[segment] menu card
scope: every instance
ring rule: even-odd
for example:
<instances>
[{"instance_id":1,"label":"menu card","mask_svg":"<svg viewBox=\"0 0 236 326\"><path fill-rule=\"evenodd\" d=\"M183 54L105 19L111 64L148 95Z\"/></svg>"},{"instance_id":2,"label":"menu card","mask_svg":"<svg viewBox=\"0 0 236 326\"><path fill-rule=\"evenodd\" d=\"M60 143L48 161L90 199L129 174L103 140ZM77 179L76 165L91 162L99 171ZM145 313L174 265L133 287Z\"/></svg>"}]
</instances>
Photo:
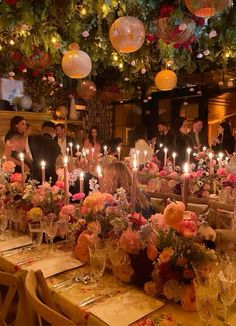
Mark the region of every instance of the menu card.
<instances>
[{"instance_id":1,"label":"menu card","mask_svg":"<svg viewBox=\"0 0 236 326\"><path fill-rule=\"evenodd\" d=\"M43 259L39 261L34 262L28 266L24 268L28 270L33 270L35 271L40 269L43 273L45 278L58 274L62 272L70 270L84 265L84 263L72 257L71 254L63 253L63 254L57 257L45 259Z\"/></svg>"},{"instance_id":2,"label":"menu card","mask_svg":"<svg viewBox=\"0 0 236 326\"><path fill-rule=\"evenodd\" d=\"M138 320L163 306L164 303L156 299L149 296L138 290L135 289L123 294L108 299L101 303L96 305L89 309L89 312L110 326L126 326Z\"/></svg>"},{"instance_id":3,"label":"menu card","mask_svg":"<svg viewBox=\"0 0 236 326\"><path fill-rule=\"evenodd\" d=\"M8 240L2 241L0 243L0 252L2 252L15 249L29 245L33 244L32 243L32 241L30 237L26 235L18 237L16 237Z\"/></svg>"}]
</instances>

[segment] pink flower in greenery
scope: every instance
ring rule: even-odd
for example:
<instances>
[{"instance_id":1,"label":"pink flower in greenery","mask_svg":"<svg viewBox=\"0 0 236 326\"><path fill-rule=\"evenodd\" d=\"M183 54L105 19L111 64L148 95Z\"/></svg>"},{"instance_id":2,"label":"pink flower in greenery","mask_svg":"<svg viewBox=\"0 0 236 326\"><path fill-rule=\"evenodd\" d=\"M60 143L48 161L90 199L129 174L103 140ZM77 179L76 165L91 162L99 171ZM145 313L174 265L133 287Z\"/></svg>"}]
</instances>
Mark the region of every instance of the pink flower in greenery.
<instances>
[{"instance_id":1,"label":"pink flower in greenery","mask_svg":"<svg viewBox=\"0 0 236 326\"><path fill-rule=\"evenodd\" d=\"M129 214L128 217L130 222L134 222L133 223L138 225L139 227L147 223L147 220L139 213L134 212L133 214Z\"/></svg>"},{"instance_id":2,"label":"pink flower in greenery","mask_svg":"<svg viewBox=\"0 0 236 326\"><path fill-rule=\"evenodd\" d=\"M167 172L163 170L159 172L159 175L163 177L167 176Z\"/></svg>"},{"instance_id":3,"label":"pink flower in greenery","mask_svg":"<svg viewBox=\"0 0 236 326\"><path fill-rule=\"evenodd\" d=\"M62 181L57 181L55 184L56 186L62 189L64 188L64 182Z\"/></svg>"},{"instance_id":4,"label":"pink flower in greenery","mask_svg":"<svg viewBox=\"0 0 236 326\"><path fill-rule=\"evenodd\" d=\"M180 223L179 227L179 231L183 236L187 238L191 238L195 236L197 232L197 227L196 223L192 220L182 220Z\"/></svg>"},{"instance_id":5,"label":"pink flower in greenery","mask_svg":"<svg viewBox=\"0 0 236 326\"><path fill-rule=\"evenodd\" d=\"M234 183L236 183L236 175L230 174L227 176L227 181Z\"/></svg>"},{"instance_id":6,"label":"pink flower in greenery","mask_svg":"<svg viewBox=\"0 0 236 326\"><path fill-rule=\"evenodd\" d=\"M226 169L224 168L219 168L217 171L217 175L220 176L226 176Z\"/></svg>"},{"instance_id":7,"label":"pink flower in greenery","mask_svg":"<svg viewBox=\"0 0 236 326\"><path fill-rule=\"evenodd\" d=\"M73 195L72 196L72 201L82 200L85 196L85 194L81 192L80 192L78 193L77 193Z\"/></svg>"}]
</instances>

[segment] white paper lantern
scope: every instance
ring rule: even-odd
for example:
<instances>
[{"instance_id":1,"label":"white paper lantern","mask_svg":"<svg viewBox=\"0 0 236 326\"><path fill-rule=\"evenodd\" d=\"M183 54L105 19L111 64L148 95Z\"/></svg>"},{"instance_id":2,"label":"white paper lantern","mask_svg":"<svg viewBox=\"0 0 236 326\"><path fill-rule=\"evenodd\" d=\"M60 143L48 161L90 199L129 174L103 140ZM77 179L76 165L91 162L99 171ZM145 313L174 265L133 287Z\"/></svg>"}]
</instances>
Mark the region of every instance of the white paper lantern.
<instances>
[{"instance_id":1,"label":"white paper lantern","mask_svg":"<svg viewBox=\"0 0 236 326\"><path fill-rule=\"evenodd\" d=\"M76 49L73 49L64 54L64 55L62 59L62 68L65 74L71 78L76 79L84 78L88 76L90 73L92 68L92 64L91 60L89 56L86 52Z\"/></svg>"},{"instance_id":2,"label":"white paper lantern","mask_svg":"<svg viewBox=\"0 0 236 326\"><path fill-rule=\"evenodd\" d=\"M30 110L32 106L32 99L28 96L24 96L20 97L20 98L18 103L22 110Z\"/></svg>"}]
</instances>

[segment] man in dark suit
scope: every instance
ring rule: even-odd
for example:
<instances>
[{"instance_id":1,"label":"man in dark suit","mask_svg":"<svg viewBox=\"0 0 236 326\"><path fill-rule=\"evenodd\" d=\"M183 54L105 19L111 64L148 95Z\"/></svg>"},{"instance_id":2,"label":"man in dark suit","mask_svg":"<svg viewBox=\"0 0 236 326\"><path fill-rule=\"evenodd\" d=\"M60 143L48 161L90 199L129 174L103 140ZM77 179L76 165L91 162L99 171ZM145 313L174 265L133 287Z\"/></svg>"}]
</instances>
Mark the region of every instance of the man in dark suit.
<instances>
[{"instance_id":1,"label":"man in dark suit","mask_svg":"<svg viewBox=\"0 0 236 326\"><path fill-rule=\"evenodd\" d=\"M72 151L74 155L76 153L76 149L74 141L75 140L70 137L66 136L65 125L64 125L60 123L56 125L55 130L56 136L54 139L60 147L61 149L62 154L65 155L71 154L71 148L70 144L72 144ZM69 149L69 153L67 152L67 148Z\"/></svg>"},{"instance_id":2,"label":"man in dark suit","mask_svg":"<svg viewBox=\"0 0 236 326\"><path fill-rule=\"evenodd\" d=\"M45 176L46 181L49 181L51 179L53 185L57 181L56 168L56 161L57 157L61 154L60 148L54 140L47 136L43 135L35 135L26 137L16 133L11 135L11 139L9 140L14 148L19 152L25 152L25 160L30 167L30 176L34 179L41 182L42 173L41 170L41 162L46 161Z\"/></svg>"},{"instance_id":3,"label":"man in dark suit","mask_svg":"<svg viewBox=\"0 0 236 326\"><path fill-rule=\"evenodd\" d=\"M208 147L208 142L204 133L202 129L203 129L203 121L199 118L195 118L193 121L193 126L192 130L188 135L189 138L194 152L199 152L203 149L204 145L207 149Z\"/></svg>"},{"instance_id":4,"label":"man in dark suit","mask_svg":"<svg viewBox=\"0 0 236 326\"><path fill-rule=\"evenodd\" d=\"M42 134L51 138L54 139L55 135L55 124L51 121L44 121L42 125Z\"/></svg>"}]
</instances>

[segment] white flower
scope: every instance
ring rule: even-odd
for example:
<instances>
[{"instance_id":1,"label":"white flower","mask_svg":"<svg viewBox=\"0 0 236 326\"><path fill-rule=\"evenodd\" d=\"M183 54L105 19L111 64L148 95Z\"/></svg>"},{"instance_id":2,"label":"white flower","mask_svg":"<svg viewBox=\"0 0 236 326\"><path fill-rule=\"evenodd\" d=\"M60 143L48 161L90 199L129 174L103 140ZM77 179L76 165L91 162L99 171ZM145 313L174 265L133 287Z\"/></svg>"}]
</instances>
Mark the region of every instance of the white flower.
<instances>
[{"instance_id":1,"label":"white flower","mask_svg":"<svg viewBox=\"0 0 236 326\"><path fill-rule=\"evenodd\" d=\"M14 77L15 76L15 72L11 71L7 74L11 77Z\"/></svg>"},{"instance_id":2,"label":"white flower","mask_svg":"<svg viewBox=\"0 0 236 326\"><path fill-rule=\"evenodd\" d=\"M44 76L43 78L42 76L42 81L46 81L47 79L48 78Z\"/></svg>"},{"instance_id":3,"label":"white flower","mask_svg":"<svg viewBox=\"0 0 236 326\"><path fill-rule=\"evenodd\" d=\"M142 68L141 73L144 74L146 73L146 69L144 68Z\"/></svg>"},{"instance_id":4,"label":"white flower","mask_svg":"<svg viewBox=\"0 0 236 326\"><path fill-rule=\"evenodd\" d=\"M131 61L131 66L135 66L136 65L136 61L134 60Z\"/></svg>"},{"instance_id":5,"label":"white flower","mask_svg":"<svg viewBox=\"0 0 236 326\"><path fill-rule=\"evenodd\" d=\"M124 81L129 81L129 79L130 78L126 77L125 76Z\"/></svg>"},{"instance_id":6,"label":"white flower","mask_svg":"<svg viewBox=\"0 0 236 326\"><path fill-rule=\"evenodd\" d=\"M26 68L21 71L24 73L28 72L27 71L27 69Z\"/></svg>"},{"instance_id":7,"label":"white flower","mask_svg":"<svg viewBox=\"0 0 236 326\"><path fill-rule=\"evenodd\" d=\"M217 83L219 84L217 85L222 86L224 84L223 81L221 81Z\"/></svg>"},{"instance_id":8,"label":"white flower","mask_svg":"<svg viewBox=\"0 0 236 326\"><path fill-rule=\"evenodd\" d=\"M186 30L187 26L185 23L183 23L179 26L179 30L183 31Z\"/></svg>"},{"instance_id":9,"label":"white flower","mask_svg":"<svg viewBox=\"0 0 236 326\"><path fill-rule=\"evenodd\" d=\"M234 85L232 81L228 81L227 86L229 87L233 87Z\"/></svg>"},{"instance_id":10,"label":"white flower","mask_svg":"<svg viewBox=\"0 0 236 326\"><path fill-rule=\"evenodd\" d=\"M63 88L63 84L61 82L59 85L60 88Z\"/></svg>"},{"instance_id":11,"label":"white flower","mask_svg":"<svg viewBox=\"0 0 236 326\"><path fill-rule=\"evenodd\" d=\"M211 32L209 34L209 38L213 38L217 36L217 32L215 30L211 30Z\"/></svg>"},{"instance_id":12,"label":"white flower","mask_svg":"<svg viewBox=\"0 0 236 326\"><path fill-rule=\"evenodd\" d=\"M197 56L197 58L201 59L203 56L203 54L202 53L198 53Z\"/></svg>"},{"instance_id":13,"label":"white flower","mask_svg":"<svg viewBox=\"0 0 236 326\"><path fill-rule=\"evenodd\" d=\"M89 36L89 33L86 29L83 33L82 31L82 35L85 39L86 38Z\"/></svg>"},{"instance_id":14,"label":"white flower","mask_svg":"<svg viewBox=\"0 0 236 326\"><path fill-rule=\"evenodd\" d=\"M207 48L207 50L203 51L203 53L206 57L207 56L211 53L210 52Z\"/></svg>"},{"instance_id":15,"label":"white flower","mask_svg":"<svg viewBox=\"0 0 236 326\"><path fill-rule=\"evenodd\" d=\"M54 95L54 91L51 91L50 94L51 96Z\"/></svg>"},{"instance_id":16,"label":"white flower","mask_svg":"<svg viewBox=\"0 0 236 326\"><path fill-rule=\"evenodd\" d=\"M51 76L49 76L48 79L49 82L52 83L55 81L55 78Z\"/></svg>"},{"instance_id":17,"label":"white flower","mask_svg":"<svg viewBox=\"0 0 236 326\"><path fill-rule=\"evenodd\" d=\"M195 89L194 88L190 88L189 90L190 92L194 92Z\"/></svg>"}]
</instances>

